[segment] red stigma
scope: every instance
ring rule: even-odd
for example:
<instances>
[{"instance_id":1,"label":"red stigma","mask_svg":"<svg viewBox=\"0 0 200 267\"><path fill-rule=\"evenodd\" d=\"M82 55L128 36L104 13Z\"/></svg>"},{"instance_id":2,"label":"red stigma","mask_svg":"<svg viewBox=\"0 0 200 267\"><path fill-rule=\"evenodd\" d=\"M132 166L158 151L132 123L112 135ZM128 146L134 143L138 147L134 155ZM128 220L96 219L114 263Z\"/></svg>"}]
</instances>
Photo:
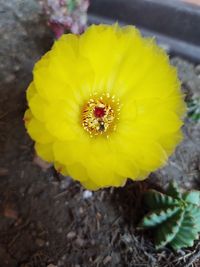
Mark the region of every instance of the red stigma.
<instances>
[{"instance_id":1,"label":"red stigma","mask_svg":"<svg viewBox=\"0 0 200 267\"><path fill-rule=\"evenodd\" d=\"M99 107L95 107L94 112L95 117L100 118L104 116L106 112L105 109L106 108Z\"/></svg>"}]
</instances>

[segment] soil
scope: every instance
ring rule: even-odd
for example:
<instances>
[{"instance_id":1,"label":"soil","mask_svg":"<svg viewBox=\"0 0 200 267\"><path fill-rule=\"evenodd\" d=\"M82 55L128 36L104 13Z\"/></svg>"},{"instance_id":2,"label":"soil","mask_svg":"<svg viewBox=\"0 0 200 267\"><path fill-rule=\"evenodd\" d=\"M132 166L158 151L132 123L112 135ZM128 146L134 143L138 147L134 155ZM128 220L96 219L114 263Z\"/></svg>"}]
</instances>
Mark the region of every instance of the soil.
<instances>
[{"instance_id":1,"label":"soil","mask_svg":"<svg viewBox=\"0 0 200 267\"><path fill-rule=\"evenodd\" d=\"M5 61L1 60L0 109L0 230L0 267L96 267L100 266L138 267L151 266L155 267L192 266L199 266L200 242L196 242L193 248L178 251L174 252L167 247L160 251L156 251L153 244L153 235L149 232L142 232L136 229L137 224L146 211L142 202L142 193L148 188L165 188L169 180L175 179L182 189L200 189L200 123L196 123L186 119L184 129L185 138L169 161L167 166L150 175L149 179L143 182L134 182L128 181L124 187L116 189L112 188L91 192L84 189L78 183L73 181L68 177L63 177L50 168L41 163L43 168L39 166L34 154L33 143L26 133L23 122L23 115L26 108L25 91L31 78L31 68L40 55L50 47L52 40L51 36L42 20L41 12L33 0L28 5L34 4L34 13L32 6L24 8L23 1L13 0L3 5L2 31L5 41L3 46L1 43L0 52ZM199 95L200 89L200 67L179 58L173 58L172 63L179 68L179 75L183 83L182 87L186 95L186 99ZM24 30L24 35L13 35L13 28L16 21L15 31ZM23 11L23 16L18 16L13 20L13 13L18 14ZM27 12L30 16L24 17ZM8 31L8 26L12 26Z\"/></svg>"}]
</instances>

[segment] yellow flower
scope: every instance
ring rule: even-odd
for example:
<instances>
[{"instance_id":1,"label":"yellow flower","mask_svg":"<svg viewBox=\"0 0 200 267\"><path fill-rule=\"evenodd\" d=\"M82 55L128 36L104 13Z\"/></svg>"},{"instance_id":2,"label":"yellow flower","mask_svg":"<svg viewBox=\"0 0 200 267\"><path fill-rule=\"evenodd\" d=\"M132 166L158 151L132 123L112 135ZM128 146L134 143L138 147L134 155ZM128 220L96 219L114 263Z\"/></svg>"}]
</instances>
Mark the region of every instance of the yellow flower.
<instances>
[{"instance_id":1,"label":"yellow flower","mask_svg":"<svg viewBox=\"0 0 200 267\"><path fill-rule=\"evenodd\" d=\"M29 108L25 114L25 123L28 133L35 142L35 148L39 156L46 161L54 163L55 168L65 175L69 175L80 182L88 189L97 189L102 187L123 185L128 177L134 180L144 179L151 172L164 165L168 157L182 137L180 129L182 124L181 118L185 109L176 70L170 64L167 56L164 51L155 44L153 39L144 39L133 26L120 27L116 24L111 26L105 25L91 26L81 35L68 34L63 36L54 44L52 49L47 53L36 63L33 73L34 78L27 91L27 97Z\"/></svg>"}]
</instances>

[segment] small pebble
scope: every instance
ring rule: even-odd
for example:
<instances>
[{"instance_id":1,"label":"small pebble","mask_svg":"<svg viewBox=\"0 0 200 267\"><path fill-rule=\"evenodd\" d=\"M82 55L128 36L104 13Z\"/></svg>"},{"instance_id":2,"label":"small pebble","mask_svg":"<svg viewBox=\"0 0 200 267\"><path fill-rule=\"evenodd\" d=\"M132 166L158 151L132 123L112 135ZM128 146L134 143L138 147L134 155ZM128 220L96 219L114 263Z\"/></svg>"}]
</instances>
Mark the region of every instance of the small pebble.
<instances>
[{"instance_id":1,"label":"small pebble","mask_svg":"<svg viewBox=\"0 0 200 267\"><path fill-rule=\"evenodd\" d=\"M84 211L83 207L80 207L79 209L79 213L82 214L84 213Z\"/></svg>"},{"instance_id":2,"label":"small pebble","mask_svg":"<svg viewBox=\"0 0 200 267\"><path fill-rule=\"evenodd\" d=\"M16 76L14 74L10 74L9 76L8 74L5 80L6 83L9 83L15 80Z\"/></svg>"},{"instance_id":3,"label":"small pebble","mask_svg":"<svg viewBox=\"0 0 200 267\"><path fill-rule=\"evenodd\" d=\"M104 266L105 265L110 262L111 262L112 258L109 254L108 257L107 255L103 261Z\"/></svg>"},{"instance_id":4,"label":"small pebble","mask_svg":"<svg viewBox=\"0 0 200 267\"><path fill-rule=\"evenodd\" d=\"M86 189L83 193L83 197L84 199L88 199L92 197L93 193L91 191L87 190Z\"/></svg>"},{"instance_id":5,"label":"small pebble","mask_svg":"<svg viewBox=\"0 0 200 267\"><path fill-rule=\"evenodd\" d=\"M76 237L76 233L72 231L67 234L67 238L70 239L70 240L75 238Z\"/></svg>"},{"instance_id":6,"label":"small pebble","mask_svg":"<svg viewBox=\"0 0 200 267\"><path fill-rule=\"evenodd\" d=\"M14 67L14 71L19 71L20 69L20 65L15 65Z\"/></svg>"},{"instance_id":7,"label":"small pebble","mask_svg":"<svg viewBox=\"0 0 200 267\"><path fill-rule=\"evenodd\" d=\"M67 189L69 186L71 182L71 179L69 177L65 177L65 179L63 179L60 183L60 189L63 190Z\"/></svg>"},{"instance_id":8,"label":"small pebble","mask_svg":"<svg viewBox=\"0 0 200 267\"><path fill-rule=\"evenodd\" d=\"M79 247L83 247L85 242L82 238L78 237L75 242L76 242L76 243Z\"/></svg>"},{"instance_id":9,"label":"small pebble","mask_svg":"<svg viewBox=\"0 0 200 267\"><path fill-rule=\"evenodd\" d=\"M63 263L60 259L58 262L58 266L61 267L59 266L63 266Z\"/></svg>"}]
</instances>

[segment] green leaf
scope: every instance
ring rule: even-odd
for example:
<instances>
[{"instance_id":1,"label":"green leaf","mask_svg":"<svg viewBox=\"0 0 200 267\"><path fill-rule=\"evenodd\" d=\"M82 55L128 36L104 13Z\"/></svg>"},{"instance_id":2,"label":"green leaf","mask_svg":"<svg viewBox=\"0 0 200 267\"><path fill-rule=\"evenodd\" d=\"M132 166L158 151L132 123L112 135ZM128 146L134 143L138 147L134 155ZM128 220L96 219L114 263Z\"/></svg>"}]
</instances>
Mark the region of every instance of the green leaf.
<instances>
[{"instance_id":1,"label":"green leaf","mask_svg":"<svg viewBox=\"0 0 200 267\"><path fill-rule=\"evenodd\" d=\"M156 233L156 238L155 240L156 248L159 249L161 248L172 241L178 232L183 219L184 214L184 210L180 210L175 214L168 220L161 225L159 227Z\"/></svg>"},{"instance_id":2,"label":"green leaf","mask_svg":"<svg viewBox=\"0 0 200 267\"><path fill-rule=\"evenodd\" d=\"M190 215L193 219L195 223L195 226L199 232L200 230L200 207L196 205L192 204L189 204L188 206L187 204L186 211L189 215L190 213Z\"/></svg>"},{"instance_id":3,"label":"green leaf","mask_svg":"<svg viewBox=\"0 0 200 267\"><path fill-rule=\"evenodd\" d=\"M200 191L194 190L192 190L192 191L184 193L183 194L183 199L187 202L198 205L200 205Z\"/></svg>"},{"instance_id":4,"label":"green leaf","mask_svg":"<svg viewBox=\"0 0 200 267\"><path fill-rule=\"evenodd\" d=\"M170 196L166 195L155 190L150 190L144 194L144 200L147 206L151 209L156 209L165 208L173 206L179 206L180 203L179 200L175 199Z\"/></svg>"},{"instance_id":5,"label":"green leaf","mask_svg":"<svg viewBox=\"0 0 200 267\"><path fill-rule=\"evenodd\" d=\"M139 227L144 228L154 227L164 222L171 217L181 209L178 207L171 207L173 208L168 208L151 212L145 216L139 225Z\"/></svg>"},{"instance_id":6,"label":"green leaf","mask_svg":"<svg viewBox=\"0 0 200 267\"><path fill-rule=\"evenodd\" d=\"M170 183L170 184L167 190L166 195L155 190L150 190L145 193L144 199L146 204L150 208L151 212L145 216L140 224L141 227L146 228L151 228L157 226L156 231L156 235L155 242L158 249L168 244L175 250L186 247L190 247L193 246L194 242L198 237L200 230L200 192L195 190L181 194L178 187L176 183Z\"/></svg>"},{"instance_id":7,"label":"green leaf","mask_svg":"<svg viewBox=\"0 0 200 267\"><path fill-rule=\"evenodd\" d=\"M179 230L174 238L170 243L170 246L175 250L186 247L190 247L193 246L194 242L198 237L198 231L195 227L195 223L193 219L190 215L190 214L186 212L184 215L182 222L180 226Z\"/></svg>"},{"instance_id":8,"label":"green leaf","mask_svg":"<svg viewBox=\"0 0 200 267\"><path fill-rule=\"evenodd\" d=\"M198 121L200 118L200 114L198 113L193 113L191 117L194 121Z\"/></svg>"},{"instance_id":9,"label":"green leaf","mask_svg":"<svg viewBox=\"0 0 200 267\"><path fill-rule=\"evenodd\" d=\"M166 194L172 197L180 199L182 198L182 195L178 187L178 185L175 181L171 181L169 184L168 188L166 192Z\"/></svg>"}]
</instances>

